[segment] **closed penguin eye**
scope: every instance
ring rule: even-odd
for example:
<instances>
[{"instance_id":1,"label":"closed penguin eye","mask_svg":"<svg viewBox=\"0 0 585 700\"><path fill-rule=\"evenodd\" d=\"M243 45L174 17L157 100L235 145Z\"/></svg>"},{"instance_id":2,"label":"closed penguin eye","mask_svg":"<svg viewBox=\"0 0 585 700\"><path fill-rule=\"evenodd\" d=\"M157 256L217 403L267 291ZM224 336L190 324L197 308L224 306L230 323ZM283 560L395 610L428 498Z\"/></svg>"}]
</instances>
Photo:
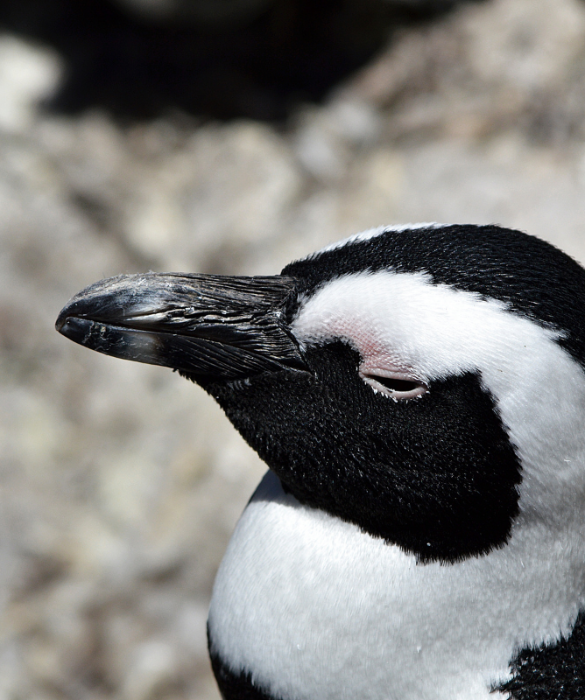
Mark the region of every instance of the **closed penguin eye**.
<instances>
[{"instance_id":1,"label":"closed penguin eye","mask_svg":"<svg viewBox=\"0 0 585 700\"><path fill-rule=\"evenodd\" d=\"M400 376L395 374L388 376L379 374L365 373L359 372L362 379L373 388L375 392L382 393L396 400L401 400L417 398L428 392L427 386L419 380L404 375Z\"/></svg>"}]
</instances>

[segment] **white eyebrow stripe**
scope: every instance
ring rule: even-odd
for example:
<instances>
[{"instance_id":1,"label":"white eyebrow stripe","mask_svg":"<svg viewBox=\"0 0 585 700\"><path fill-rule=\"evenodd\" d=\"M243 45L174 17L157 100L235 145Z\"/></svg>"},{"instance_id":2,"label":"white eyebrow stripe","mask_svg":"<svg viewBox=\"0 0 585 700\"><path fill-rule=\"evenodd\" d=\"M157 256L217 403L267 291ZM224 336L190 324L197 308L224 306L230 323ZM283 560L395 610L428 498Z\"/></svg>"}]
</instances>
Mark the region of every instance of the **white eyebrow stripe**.
<instances>
[{"instance_id":1,"label":"white eyebrow stripe","mask_svg":"<svg viewBox=\"0 0 585 700\"><path fill-rule=\"evenodd\" d=\"M406 273L384 270L373 273L365 272L344 275L328 282L313 295L303 300L291 329L301 344L321 344L335 338L357 341L358 335L395 352L411 366L417 367L422 376L429 379L478 368L483 369L491 363L505 359L505 353L514 351L516 347L525 347L525 355L537 344L554 342L563 335L557 330L547 329L527 318L511 312L503 301L483 298L479 293L457 289L449 285L433 283L429 275L423 272Z\"/></svg>"}]
</instances>

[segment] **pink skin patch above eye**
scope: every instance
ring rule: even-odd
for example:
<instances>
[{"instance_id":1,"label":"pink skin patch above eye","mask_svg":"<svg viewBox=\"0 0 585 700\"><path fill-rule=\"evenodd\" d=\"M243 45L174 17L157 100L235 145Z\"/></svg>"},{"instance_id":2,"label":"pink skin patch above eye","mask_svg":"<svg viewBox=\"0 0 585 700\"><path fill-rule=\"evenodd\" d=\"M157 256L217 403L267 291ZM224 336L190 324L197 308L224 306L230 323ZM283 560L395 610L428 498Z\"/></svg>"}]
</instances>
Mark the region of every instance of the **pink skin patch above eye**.
<instances>
[{"instance_id":1,"label":"pink skin patch above eye","mask_svg":"<svg viewBox=\"0 0 585 700\"><path fill-rule=\"evenodd\" d=\"M361 358L359 373L362 379L371 386L374 390L395 398L414 398L427 392L426 385L413 369L398 359L396 355L384 347L380 339L370 330L365 331L361 328L359 322L352 327L345 321L336 320L329 324L328 330L339 338L346 339L359 353ZM377 380L377 378L386 378L414 385L410 386L392 388L390 383L386 385Z\"/></svg>"}]
</instances>

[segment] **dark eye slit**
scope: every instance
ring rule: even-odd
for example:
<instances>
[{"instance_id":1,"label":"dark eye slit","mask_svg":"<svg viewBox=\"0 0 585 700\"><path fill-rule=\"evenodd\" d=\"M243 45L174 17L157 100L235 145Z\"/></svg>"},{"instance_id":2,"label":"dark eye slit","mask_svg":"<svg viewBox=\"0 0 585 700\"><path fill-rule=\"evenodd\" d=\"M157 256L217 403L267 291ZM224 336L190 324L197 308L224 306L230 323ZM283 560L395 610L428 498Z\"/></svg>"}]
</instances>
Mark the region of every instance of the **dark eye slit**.
<instances>
[{"instance_id":1,"label":"dark eye slit","mask_svg":"<svg viewBox=\"0 0 585 700\"><path fill-rule=\"evenodd\" d=\"M376 375L375 379L380 384L381 384L391 391L400 392L409 392L417 389L420 385L412 381L404 380Z\"/></svg>"}]
</instances>

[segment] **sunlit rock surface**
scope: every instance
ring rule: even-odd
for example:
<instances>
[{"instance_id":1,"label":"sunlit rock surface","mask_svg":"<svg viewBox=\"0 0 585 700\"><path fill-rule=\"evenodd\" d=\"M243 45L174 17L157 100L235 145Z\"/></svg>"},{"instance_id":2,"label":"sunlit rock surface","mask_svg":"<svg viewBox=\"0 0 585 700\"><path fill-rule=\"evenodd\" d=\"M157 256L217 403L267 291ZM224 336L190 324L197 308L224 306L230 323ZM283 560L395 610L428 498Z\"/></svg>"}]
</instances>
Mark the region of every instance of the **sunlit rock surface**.
<instances>
[{"instance_id":1,"label":"sunlit rock surface","mask_svg":"<svg viewBox=\"0 0 585 700\"><path fill-rule=\"evenodd\" d=\"M540 235L585 262L585 4L579 0L494 0L465 6L431 26L406 32L320 106L299 107L285 127L246 121L215 123L180 116L120 127L106 113L85 113L75 119L45 115L34 106L58 82L60 62L53 52L13 36L0 37L0 439L0 700L106 700L210 700L217 697L205 650L205 617L214 574L234 523L265 469L203 392L168 370L118 361L75 346L53 331L54 320L67 299L87 284L105 276L152 269L249 274L276 273L288 261L353 232L384 223L416 221L496 222Z\"/></svg>"}]
</instances>

